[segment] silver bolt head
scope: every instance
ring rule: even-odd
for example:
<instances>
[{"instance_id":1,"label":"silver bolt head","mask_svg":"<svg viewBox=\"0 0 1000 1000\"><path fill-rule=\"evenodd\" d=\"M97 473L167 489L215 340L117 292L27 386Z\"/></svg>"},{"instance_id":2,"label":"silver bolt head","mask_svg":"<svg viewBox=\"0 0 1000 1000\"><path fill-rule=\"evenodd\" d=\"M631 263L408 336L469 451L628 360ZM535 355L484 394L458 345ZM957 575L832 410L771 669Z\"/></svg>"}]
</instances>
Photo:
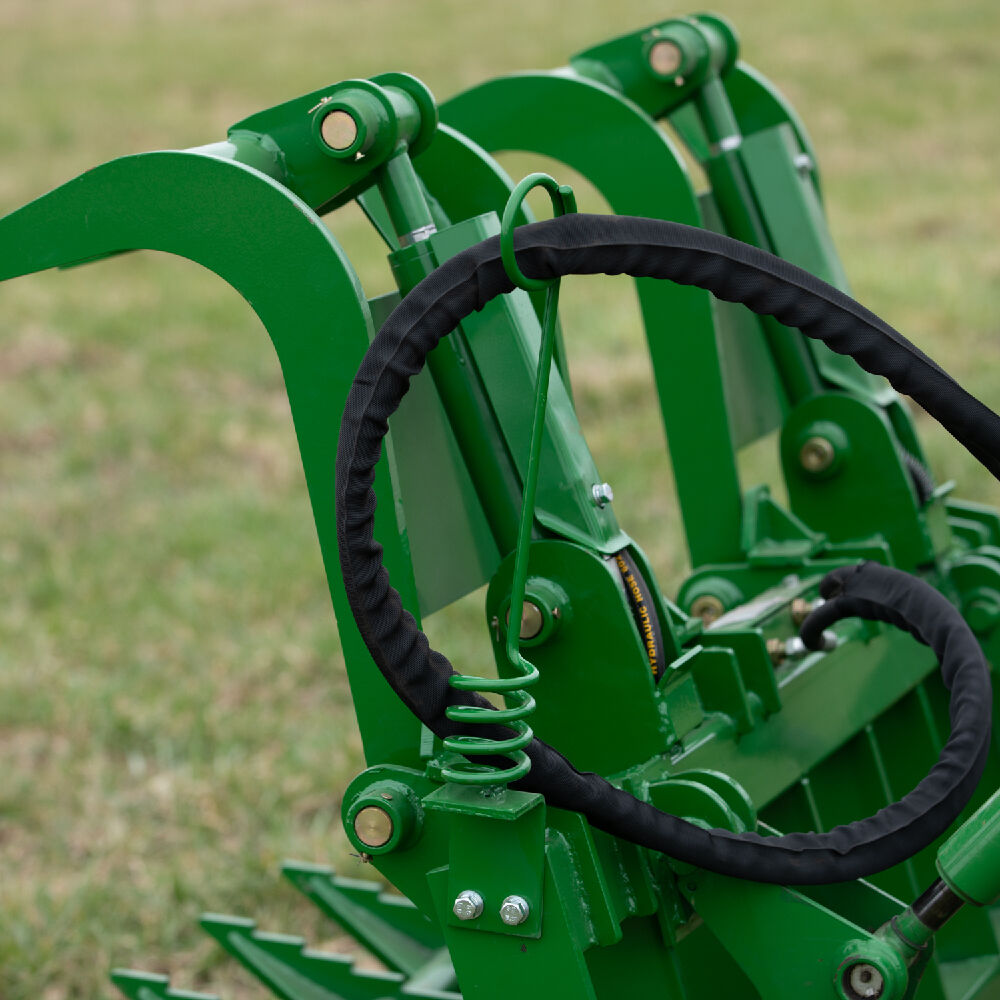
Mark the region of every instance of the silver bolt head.
<instances>
[{"instance_id":1,"label":"silver bolt head","mask_svg":"<svg viewBox=\"0 0 1000 1000\"><path fill-rule=\"evenodd\" d=\"M465 921L477 919L482 914L484 907L484 901L480 894L473 890L465 890L460 893L453 905L453 913L460 920Z\"/></svg>"},{"instance_id":2,"label":"silver bolt head","mask_svg":"<svg viewBox=\"0 0 1000 1000\"><path fill-rule=\"evenodd\" d=\"M606 482L598 484L594 484L592 488L592 495L594 503L597 507L602 508L614 500L614 493L612 487Z\"/></svg>"},{"instance_id":3,"label":"silver bolt head","mask_svg":"<svg viewBox=\"0 0 1000 1000\"><path fill-rule=\"evenodd\" d=\"M529 904L524 898L516 895L512 895L505 898L500 908L500 916L503 923L509 926L518 926L528 919L530 912Z\"/></svg>"},{"instance_id":4,"label":"silver bolt head","mask_svg":"<svg viewBox=\"0 0 1000 1000\"><path fill-rule=\"evenodd\" d=\"M809 651L806 647L802 639L798 636L793 636L786 640L785 647L785 654L786 658L797 658L805 656Z\"/></svg>"},{"instance_id":5,"label":"silver bolt head","mask_svg":"<svg viewBox=\"0 0 1000 1000\"><path fill-rule=\"evenodd\" d=\"M793 159L793 164L798 172L803 175L807 175L813 170L814 166L812 158L806 153L800 153Z\"/></svg>"},{"instance_id":6,"label":"silver bolt head","mask_svg":"<svg viewBox=\"0 0 1000 1000\"><path fill-rule=\"evenodd\" d=\"M806 656L811 651L806 646L800 636L793 636L786 640L785 647L785 654L787 658L796 659ZM828 652L835 650L839 644L836 633L831 630L824 630L821 634L819 651Z\"/></svg>"},{"instance_id":7,"label":"silver bolt head","mask_svg":"<svg viewBox=\"0 0 1000 1000\"><path fill-rule=\"evenodd\" d=\"M838 645L838 641L837 634L831 630L824 630L821 635L821 649L828 652L836 649Z\"/></svg>"}]
</instances>

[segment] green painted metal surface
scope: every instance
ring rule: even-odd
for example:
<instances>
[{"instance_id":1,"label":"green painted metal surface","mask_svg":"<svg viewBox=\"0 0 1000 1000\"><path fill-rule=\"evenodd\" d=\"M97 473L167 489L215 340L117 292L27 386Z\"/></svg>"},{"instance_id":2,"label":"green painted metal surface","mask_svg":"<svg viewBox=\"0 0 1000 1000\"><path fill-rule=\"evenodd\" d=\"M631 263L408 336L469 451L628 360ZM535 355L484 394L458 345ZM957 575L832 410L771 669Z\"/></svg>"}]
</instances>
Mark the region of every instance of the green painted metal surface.
<instances>
[{"instance_id":1,"label":"green painted metal surface","mask_svg":"<svg viewBox=\"0 0 1000 1000\"><path fill-rule=\"evenodd\" d=\"M500 560L498 545L453 430L441 404L434 373L426 369L412 380L410 390L390 422L390 429L399 497L406 497L406 537L412 562L419 612L428 616L489 581ZM397 291L370 301L374 326L380 326L401 299Z\"/></svg>"},{"instance_id":2,"label":"green painted metal surface","mask_svg":"<svg viewBox=\"0 0 1000 1000\"><path fill-rule=\"evenodd\" d=\"M929 514L920 504L911 477L902 462L886 412L861 397L833 393L817 395L801 404L791 413L781 432L780 453L792 509L810 526L824 532L835 543L879 534L886 541L894 564L907 570L932 563L936 556L943 556L931 535ZM835 456L829 468L814 472L803 463L803 449L816 438L830 442ZM874 496L871 487L873 467L880 469L878 491ZM948 535L940 541L949 548L953 543ZM939 499L931 501L934 507L943 502Z\"/></svg>"},{"instance_id":3,"label":"green painted metal surface","mask_svg":"<svg viewBox=\"0 0 1000 1000\"><path fill-rule=\"evenodd\" d=\"M428 89L404 73L341 82L243 119L218 145L116 159L0 220L0 280L147 247L197 260L237 288L265 323L285 378L368 765L343 794L342 815L350 843L402 896L298 862L283 869L296 890L386 965L386 972L360 971L349 958L312 951L300 937L262 932L251 919L206 915L202 927L276 996L291 1000L611 997L654 990L668 998L846 996L852 968L867 964L882 978L881 999L963 1000L988 987L1000 954L992 909L967 905L934 936L934 953L907 951L884 929L939 871L970 901L989 905L997 897L996 803L972 812L1000 781L1000 754L992 752L980 792L958 832L869 881L797 891L712 876L610 836L464 757L469 743L435 741L399 702L370 660L348 610L336 553L332 475L337 427L350 382L373 332L403 295L446 259L500 230L512 184L488 153L512 148L546 154L584 173L618 213L657 216L735 234L797 262L843 288L847 282L826 228L814 155L803 127L777 90L738 59L738 39L724 20L704 14L666 22L580 52L568 68L487 82L446 103L441 127ZM508 695L506 710L520 723L530 706L519 664L537 673L533 727L580 768L597 771L637 797L693 821L735 831L825 830L876 811L914 787L938 755L948 729L947 696L928 649L885 625L839 622L829 653L788 652L799 603L812 604L822 574L865 557L917 571L960 607L994 662L1000 654L1000 515L950 497L948 486L921 496L902 451L922 457L912 424L896 395L839 356L690 288L640 280L636 285L694 567L675 604L664 597L646 558L590 490L601 481L577 420L552 298L519 290L466 319L440 344L396 417L376 477L376 531L393 583L416 620L487 582L485 614L499 679L463 678L458 684ZM356 197L389 247L387 267L398 290L368 303L350 264L318 216ZM654 677L614 555L625 549L639 568L662 627L666 670ZM737 475L737 449L778 427L789 506ZM155 976L117 970L112 980L134 1000L204 1000ZM709 177L710 189L696 195L665 119ZM540 630L521 640L518 627L522 601L538 610ZM505 744L489 743L493 752L521 752L527 729ZM482 901L479 912L454 905L464 892ZM505 223L528 218L514 201ZM205 206L197 229L185 207Z\"/></svg>"},{"instance_id":4,"label":"green painted metal surface","mask_svg":"<svg viewBox=\"0 0 1000 1000\"><path fill-rule=\"evenodd\" d=\"M789 888L727 879L716 875L694 874L680 877L684 895L764 998L823 998L842 995L836 990L848 962L864 960L876 967L884 979L884 1000L902 998L908 979L904 960L862 928ZM809 949L788 947L789 941L809 941Z\"/></svg>"},{"instance_id":5,"label":"green painted metal surface","mask_svg":"<svg viewBox=\"0 0 1000 1000\"><path fill-rule=\"evenodd\" d=\"M544 644L530 647L531 657L541 675L532 691L538 703L531 724L538 736L564 752L580 768L611 775L658 752L672 741L669 718L658 704L653 678L616 566L595 553L567 541L539 541L532 546L528 568L527 592L529 597L547 582L573 596L561 609L558 627ZM487 620L497 623L490 634L499 673L507 676L510 671L506 655L507 623L513 568L511 559L500 566L486 597ZM599 733L615 734L614 739L596 738Z\"/></svg>"},{"instance_id":6,"label":"green painted metal surface","mask_svg":"<svg viewBox=\"0 0 1000 1000\"><path fill-rule=\"evenodd\" d=\"M513 508L515 519L521 505L521 485L527 477L532 429L532 410L529 404L535 392L541 331L526 293L515 293L489 302L481 311L458 325L467 347L467 364L479 379L498 424L518 481L517 500ZM585 441L568 391L559 372L553 372L549 386L534 511L535 520L549 533L587 544L609 554L622 548L630 542L619 526L612 506L596 507L591 490L602 479ZM488 213L435 234L428 241L437 261L443 261L466 247L499 232L499 221ZM502 554L513 551L516 531Z\"/></svg>"}]
</instances>

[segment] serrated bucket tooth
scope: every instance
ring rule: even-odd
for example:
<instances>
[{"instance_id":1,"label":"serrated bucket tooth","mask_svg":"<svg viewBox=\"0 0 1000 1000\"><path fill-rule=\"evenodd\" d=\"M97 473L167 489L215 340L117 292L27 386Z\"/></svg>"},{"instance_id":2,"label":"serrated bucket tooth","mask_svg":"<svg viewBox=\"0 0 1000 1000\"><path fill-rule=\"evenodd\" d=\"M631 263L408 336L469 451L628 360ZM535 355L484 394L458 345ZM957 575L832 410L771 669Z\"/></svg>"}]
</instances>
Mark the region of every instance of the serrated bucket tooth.
<instances>
[{"instance_id":1,"label":"serrated bucket tooth","mask_svg":"<svg viewBox=\"0 0 1000 1000\"><path fill-rule=\"evenodd\" d=\"M439 949L445 946L440 930L410 902L403 897L386 893L379 883L339 877L327 866L288 861L281 866L286 878L327 916L337 923L367 949L390 968L411 976L423 968Z\"/></svg>"},{"instance_id":2,"label":"serrated bucket tooth","mask_svg":"<svg viewBox=\"0 0 1000 1000\"><path fill-rule=\"evenodd\" d=\"M315 951L308 948L301 937L261 932L252 920L207 913L201 919L202 927L277 996L286 1000L388 1000L399 997L406 978L398 972L369 972L356 970L352 958Z\"/></svg>"},{"instance_id":3,"label":"serrated bucket tooth","mask_svg":"<svg viewBox=\"0 0 1000 1000\"><path fill-rule=\"evenodd\" d=\"M112 982L128 1000L220 1000L216 995L190 991L170 989L168 977L161 975L146 973L134 970L114 969L110 976Z\"/></svg>"}]
</instances>

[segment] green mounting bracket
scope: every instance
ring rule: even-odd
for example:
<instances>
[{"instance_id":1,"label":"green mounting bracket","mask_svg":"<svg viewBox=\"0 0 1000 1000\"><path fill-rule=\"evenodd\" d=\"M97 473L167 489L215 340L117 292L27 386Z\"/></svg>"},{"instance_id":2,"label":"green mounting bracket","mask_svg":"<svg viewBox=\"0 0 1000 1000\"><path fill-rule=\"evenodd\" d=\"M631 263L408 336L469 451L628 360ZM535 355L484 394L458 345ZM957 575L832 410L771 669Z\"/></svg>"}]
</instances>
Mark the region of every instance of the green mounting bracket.
<instances>
[{"instance_id":1,"label":"green mounting bracket","mask_svg":"<svg viewBox=\"0 0 1000 1000\"><path fill-rule=\"evenodd\" d=\"M481 911L471 918L452 911L447 918L448 925L466 933L477 932L528 938L540 938L545 904L543 888L546 814L544 799L536 794L448 783L424 799L425 809L446 814L449 826L447 896L454 901L471 889L482 899ZM525 905L522 913L509 918L505 914L508 900L521 900ZM497 858L503 858L503 865L496 865Z\"/></svg>"},{"instance_id":2,"label":"green mounting bracket","mask_svg":"<svg viewBox=\"0 0 1000 1000\"><path fill-rule=\"evenodd\" d=\"M844 984L855 976L877 976L882 985L881 992L873 994L883 1000L902 1000L909 982L906 965L900 954L881 939L790 888L734 880L698 871L679 876L679 884L686 899L747 976L760 995L770 1000L838 997L844 1000L854 1000L854 995L845 991ZM790 942L808 940L809 948L789 946Z\"/></svg>"},{"instance_id":3,"label":"green mounting bracket","mask_svg":"<svg viewBox=\"0 0 1000 1000\"><path fill-rule=\"evenodd\" d=\"M781 432L780 454L792 510L811 528L825 533L832 542L843 543L879 533L886 539L894 565L909 570L931 563L953 544L946 524L943 537L933 538L929 519L921 510L912 480L903 462L887 413L872 403L843 393L826 393L809 398L790 413ZM878 491L872 491L873 469L878 469ZM940 506L943 501L931 499L931 507Z\"/></svg>"},{"instance_id":4,"label":"green mounting bracket","mask_svg":"<svg viewBox=\"0 0 1000 1000\"><path fill-rule=\"evenodd\" d=\"M820 553L826 545L826 536L809 528L802 520L786 511L771 498L769 488L762 484L747 491L744 497L742 531L742 542L749 566L781 566L796 567Z\"/></svg>"}]
</instances>

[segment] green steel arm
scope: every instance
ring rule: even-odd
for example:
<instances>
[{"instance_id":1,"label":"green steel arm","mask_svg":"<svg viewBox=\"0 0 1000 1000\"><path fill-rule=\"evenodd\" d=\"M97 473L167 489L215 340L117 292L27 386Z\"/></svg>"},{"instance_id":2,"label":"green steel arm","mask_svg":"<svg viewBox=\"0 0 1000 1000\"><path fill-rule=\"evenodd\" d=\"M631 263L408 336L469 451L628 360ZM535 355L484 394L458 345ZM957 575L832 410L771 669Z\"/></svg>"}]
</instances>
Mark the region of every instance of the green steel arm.
<instances>
[{"instance_id":1,"label":"green steel arm","mask_svg":"<svg viewBox=\"0 0 1000 1000\"><path fill-rule=\"evenodd\" d=\"M817 155L804 124L793 107L777 87L760 72L743 62L737 62L734 68L723 76L722 82L743 136L750 137L776 126L787 126L806 159L799 170L811 179L816 201L810 216L809 239L816 239L820 259L799 259L797 250L784 246L773 248L775 252L807 268L848 293L850 288L846 272L832 241L822 204L821 179ZM911 416L904 402L884 380L868 374L851 359L838 355L816 342L810 342L810 348L821 374L827 381L885 409L894 430L901 443L915 456L922 459L923 453ZM775 176L773 181L784 182L788 178ZM678 125L676 112L671 118L673 124Z\"/></svg>"},{"instance_id":2,"label":"green steel arm","mask_svg":"<svg viewBox=\"0 0 1000 1000\"><path fill-rule=\"evenodd\" d=\"M723 78L723 83L744 136L778 125L788 124L792 129L802 149L809 158L808 173L821 195L821 177L818 160L810 135L796 110L780 91L760 72L746 63L739 61Z\"/></svg>"},{"instance_id":3,"label":"green steel arm","mask_svg":"<svg viewBox=\"0 0 1000 1000\"><path fill-rule=\"evenodd\" d=\"M794 262L847 291L847 279L829 234L823 209L816 153L803 123L780 91L759 72L738 60L739 40L732 26L719 16L700 14L689 18L673 19L593 47L571 58L571 66L579 73L599 79L638 104L654 119L667 119L713 180L713 195L732 235L750 241ZM908 410L889 386L817 342L809 342L803 353L776 327L768 333L789 384L805 387L819 374L825 381L884 408L902 445L918 458L923 456ZM667 40L685 52L683 61L691 64L682 77L660 76L650 69L651 46ZM711 144L722 136L708 134L721 121L727 121L725 151Z\"/></svg>"},{"instance_id":4,"label":"green steel arm","mask_svg":"<svg viewBox=\"0 0 1000 1000\"><path fill-rule=\"evenodd\" d=\"M337 556L334 511L334 476L336 433L348 389L369 341L371 318L353 269L326 227L298 197L263 173L234 161L192 151L164 151L126 157L101 165L0 220L0 280L134 249L157 249L191 259L220 275L248 301L270 334L283 372L368 763L414 763L418 760L419 725L372 664L347 604ZM384 501L376 513L376 532L386 549L386 562L407 607L417 608L401 513ZM391 455L379 466L375 488L384 499L396 495Z\"/></svg>"},{"instance_id":5,"label":"green steel arm","mask_svg":"<svg viewBox=\"0 0 1000 1000\"><path fill-rule=\"evenodd\" d=\"M704 223L685 168L667 137L641 109L607 86L563 72L520 74L484 83L449 100L440 108L443 120L491 152L502 150L530 150L558 159L589 178L617 214L653 216L700 227ZM636 282L675 473L693 564L740 560L740 491L715 339L707 336L667 335L666 331L702 331L713 328L712 296L698 289L645 279ZM699 417L695 427L685 401L693 396L699 400ZM511 114L511 108L551 108L552 114ZM622 150L628 150L628 170L623 169ZM709 510L704 496L713 498Z\"/></svg>"},{"instance_id":6,"label":"green steel arm","mask_svg":"<svg viewBox=\"0 0 1000 1000\"><path fill-rule=\"evenodd\" d=\"M684 18L674 18L600 44L571 57L571 67L582 75L601 80L641 107L653 119L668 119L710 178L715 201L731 235L790 259L846 290L846 278L828 234L816 184L816 158L804 128L784 97L761 75L737 61L740 40L726 19L706 13ZM803 398L819 387L819 375L842 388L873 398L885 396L886 384L861 370L855 363L766 319L763 324L773 355L793 400ZM750 146L772 149L783 127L788 128L795 151L780 149L780 164L773 155L762 165L759 151L753 157ZM808 175L815 205L804 206L793 198L793 187ZM773 199L762 188L769 178L780 176L782 188ZM662 64L655 51L664 50L677 59L674 66ZM778 238L770 226L775 219L785 231L785 239ZM807 158L802 168L793 163L801 151ZM820 253L810 253L815 236L821 244ZM779 167L785 166L792 176L785 176ZM805 209L809 221L797 217Z\"/></svg>"}]
</instances>

